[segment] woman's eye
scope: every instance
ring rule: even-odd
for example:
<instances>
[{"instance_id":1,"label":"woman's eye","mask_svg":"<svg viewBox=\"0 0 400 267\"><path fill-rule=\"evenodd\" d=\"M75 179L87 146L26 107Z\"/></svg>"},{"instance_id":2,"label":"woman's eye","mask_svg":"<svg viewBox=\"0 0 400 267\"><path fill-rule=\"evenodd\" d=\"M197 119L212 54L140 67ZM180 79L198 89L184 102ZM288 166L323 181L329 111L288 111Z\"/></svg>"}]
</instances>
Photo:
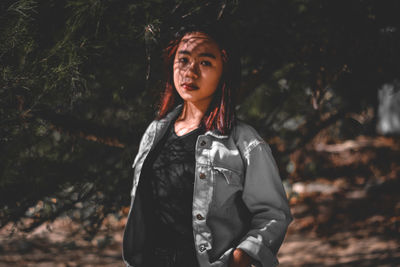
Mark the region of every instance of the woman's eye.
<instances>
[{"instance_id":1,"label":"woman's eye","mask_svg":"<svg viewBox=\"0 0 400 267\"><path fill-rule=\"evenodd\" d=\"M179 63L186 64L188 61L188 59L186 58L179 58L178 61Z\"/></svg>"},{"instance_id":2,"label":"woman's eye","mask_svg":"<svg viewBox=\"0 0 400 267\"><path fill-rule=\"evenodd\" d=\"M206 66L211 66L212 65L210 61L201 61L201 65Z\"/></svg>"}]
</instances>

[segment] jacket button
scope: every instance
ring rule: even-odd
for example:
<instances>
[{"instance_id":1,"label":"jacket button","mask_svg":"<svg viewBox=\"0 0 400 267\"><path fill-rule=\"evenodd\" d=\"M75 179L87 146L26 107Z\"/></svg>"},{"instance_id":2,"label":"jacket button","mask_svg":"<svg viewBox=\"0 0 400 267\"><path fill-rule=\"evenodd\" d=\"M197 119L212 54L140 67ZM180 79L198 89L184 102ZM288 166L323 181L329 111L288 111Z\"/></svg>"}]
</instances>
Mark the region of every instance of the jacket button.
<instances>
[{"instance_id":1,"label":"jacket button","mask_svg":"<svg viewBox=\"0 0 400 267\"><path fill-rule=\"evenodd\" d=\"M204 252L206 250L206 246L203 244L199 246L199 250L200 252Z\"/></svg>"},{"instance_id":2,"label":"jacket button","mask_svg":"<svg viewBox=\"0 0 400 267\"><path fill-rule=\"evenodd\" d=\"M205 146L206 145L206 141L202 140L200 143L200 146Z\"/></svg>"},{"instance_id":3,"label":"jacket button","mask_svg":"<svg viewBox=\"0 0 400 267\"><path fill-rule=\"evenodd\" d=\"M201 179L205 179L206 177L207 176L203 173L200 173L199 178Z\"/></svg>"},{"instance_id":4,"label":"jacket button","mask_svg":"<svg viewBox=\"0 0 400 267\"><path fill-rule=\"evenodd\" d=\"M203 220L204 218L201 214L197 214L196 217L198 220Z\"/></svg>"}]
</instances>

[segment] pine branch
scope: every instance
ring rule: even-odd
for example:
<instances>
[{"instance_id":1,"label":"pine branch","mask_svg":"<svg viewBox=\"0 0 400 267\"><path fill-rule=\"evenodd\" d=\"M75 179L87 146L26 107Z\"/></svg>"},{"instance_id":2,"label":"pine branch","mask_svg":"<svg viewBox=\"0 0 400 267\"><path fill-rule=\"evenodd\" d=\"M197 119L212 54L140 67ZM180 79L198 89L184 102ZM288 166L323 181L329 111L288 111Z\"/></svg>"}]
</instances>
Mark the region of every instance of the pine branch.
<instances>
[{"instance_id":1,"label":"pine branch","mask_svg":"<svg viewBox=\"0 0 400 267\"><path fill-rule=\"evenodd\" d=\"M81 138L92 141L101 143L109 146L122 148L126 147L128 138L119 128L105 127L92 122L87 120L79 119L73 116L64 114L60 114L52 110L48 109L43 109L32 113L33 113L33 117L39 118L49 122L53 128L60 132L66 133ZM139 140L141 135L137 132L129 133L129 140Z\"/></svg>"}]
</instances>

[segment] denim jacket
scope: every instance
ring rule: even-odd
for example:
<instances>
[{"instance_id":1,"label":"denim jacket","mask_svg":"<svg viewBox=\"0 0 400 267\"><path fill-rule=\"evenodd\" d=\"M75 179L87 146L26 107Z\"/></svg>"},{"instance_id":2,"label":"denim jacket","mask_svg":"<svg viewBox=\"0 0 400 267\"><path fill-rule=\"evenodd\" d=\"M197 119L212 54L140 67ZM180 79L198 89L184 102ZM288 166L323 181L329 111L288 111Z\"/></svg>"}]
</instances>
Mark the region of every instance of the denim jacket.
<instances>
[{"instance_id":1,"label":"denim jacket","mask_svg":"<svg viewBox=\"0 0 400 267\"><path fill-rule=\"evenodd\" d=\"M199 265L203 267L223 267L228 266L229 258L235 248L241 248L255 260L255 265L264 267L277 266L278 262L275 256L284 238L288 226L292 219L285 192L273 157L270 148L252 127L238 120L229 135L222 135L214 131L208 131L204 134L198 136L195 148L195 178L192 211L192 218L193 232ZM142 207L137 189L143 164L147 156L164 134L170 123L174 121L182 110L182 104L173 110L163 119L153 121L148 127L141 140L138 152L133 163L134 172L131 205L123 237L123 259L127 266L140 267L143 259L143 245L145 241L145 227L142 215Z\"/></svg>"}]
</instances>

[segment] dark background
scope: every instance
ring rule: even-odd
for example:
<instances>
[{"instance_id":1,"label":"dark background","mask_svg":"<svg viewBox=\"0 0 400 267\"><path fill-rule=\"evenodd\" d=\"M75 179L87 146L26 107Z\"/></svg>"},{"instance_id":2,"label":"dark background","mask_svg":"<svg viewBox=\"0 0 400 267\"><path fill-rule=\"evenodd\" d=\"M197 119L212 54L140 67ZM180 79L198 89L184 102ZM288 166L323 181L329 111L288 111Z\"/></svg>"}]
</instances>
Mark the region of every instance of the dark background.
<instances>
[{"instance_id":1,"label":"dark background","mask_svg":"<svg viewBox=\"0 0 400 267\"><path fill-rule=\"evenodd\" d=\"M112 215L114 224L121 228L129 206L132 171L131 166L142 134L154 117L163 84L161 52L172 32L192 17L200 18L208 22L219 20L227 24L233 33L242 57L242 85L238 94L237 113L239 117L255 127L271 146L287 190L295 220L289 231L289 237L301 235L332 241L339 232L353 233L360 240L373 237L385 241L398 239L400 219L399 189L400 157L399 127L400 1L329 1L293 0L243 1L201 1L53 0L1 0L0 6L0 224L2 239L0 253L6 254L32 251L32 240L21 246L15 245L25 235L14 235L15 232L28 234L45 225L50 225L60 218L69 218L70 222L79 226L76 230L89 245ZM347 266L376 266L400 261L399 249L384 252L367 252L361 256L373 260L349 261ZM385 110L379 95L386 88L392 103ZM392 118L389 128L379 127L387 117ZM107 236L103 247L119 241Z\"/></svg>"}]
</instances>

